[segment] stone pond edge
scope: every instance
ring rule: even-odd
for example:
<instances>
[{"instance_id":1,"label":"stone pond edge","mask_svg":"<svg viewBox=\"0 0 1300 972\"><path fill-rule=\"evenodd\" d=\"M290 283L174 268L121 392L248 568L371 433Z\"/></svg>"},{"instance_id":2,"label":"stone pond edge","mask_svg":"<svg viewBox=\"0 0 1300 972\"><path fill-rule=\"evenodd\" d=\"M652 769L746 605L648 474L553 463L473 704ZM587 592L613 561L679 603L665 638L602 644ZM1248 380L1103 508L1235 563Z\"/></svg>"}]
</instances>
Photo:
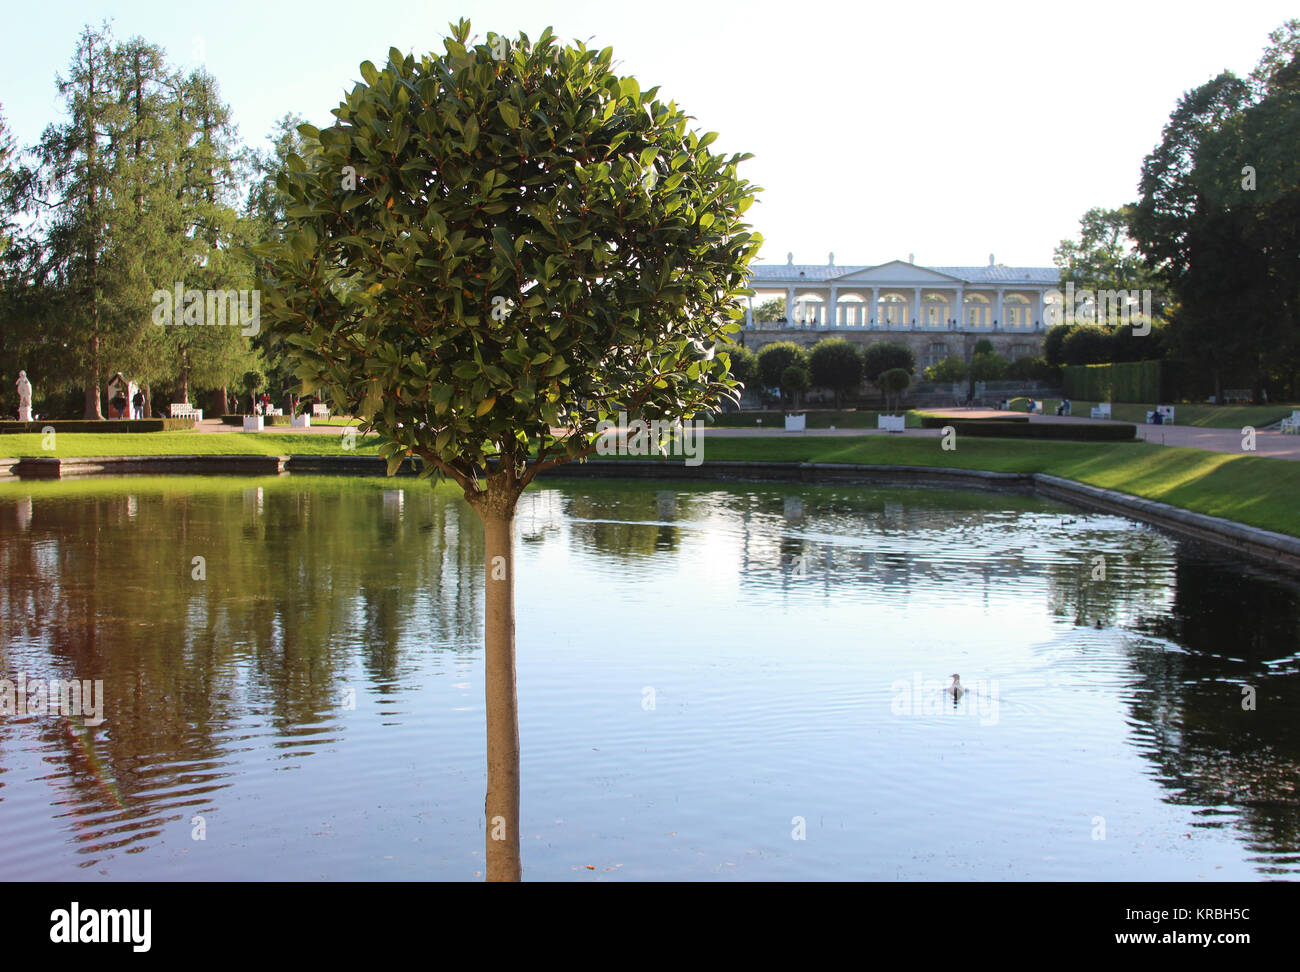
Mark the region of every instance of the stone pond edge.
<instances>
[{"instance_id":1,"label":"stone pond edge","mask_svg":"<svg viewBox=\"0 0 1300 972\"><path fill-rule=\"evenodd\" d=\"M605 477L654 479L839 483L862 485L974 488L1041 496L1091 510L1122 515L1180 535L1224 547L1256 560L1300 570L1300 538L1043 473L1009 473L939 467L755 461L711 462L694 466L651 460L596 460L547 471L551 478L584 478ZM55 479L99 475L195 474L280 475L285 473L383 475L386 463L378 457L354 456L171 455L138 457L58 457L0 458L0 479ZM398 474L413 475L416 469L407 461Z\"/></svg>"}]
</instances>

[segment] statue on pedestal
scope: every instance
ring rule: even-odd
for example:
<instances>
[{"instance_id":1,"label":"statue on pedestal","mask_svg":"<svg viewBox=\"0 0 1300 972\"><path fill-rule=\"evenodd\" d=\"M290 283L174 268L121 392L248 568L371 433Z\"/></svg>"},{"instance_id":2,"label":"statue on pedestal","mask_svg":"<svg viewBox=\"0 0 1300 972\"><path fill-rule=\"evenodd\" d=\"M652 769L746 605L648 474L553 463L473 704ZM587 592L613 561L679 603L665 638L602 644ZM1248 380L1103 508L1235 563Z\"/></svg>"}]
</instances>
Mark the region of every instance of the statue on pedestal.
<instances>
[{"instance_id":1,"label":"statue on pedestal","mask_svg":"<svg viewBox=\"0 0 1300 972\"><path fill-rule=\"evenodd\" d=\"M19 402L18 415L18 421L33 421L31 412L32 392L32 385L27 379L25 371L19 371L16 385Z\"/></svg>"}]
</instances>

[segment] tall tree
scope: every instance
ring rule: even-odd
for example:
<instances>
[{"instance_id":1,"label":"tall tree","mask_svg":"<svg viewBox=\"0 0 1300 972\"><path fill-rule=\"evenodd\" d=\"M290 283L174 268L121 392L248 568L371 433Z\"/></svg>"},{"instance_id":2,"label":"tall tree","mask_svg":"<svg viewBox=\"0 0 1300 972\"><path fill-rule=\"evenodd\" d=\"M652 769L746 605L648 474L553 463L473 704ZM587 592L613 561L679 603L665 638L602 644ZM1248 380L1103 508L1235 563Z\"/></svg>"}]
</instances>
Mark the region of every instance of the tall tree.
<instances>
[{"instance_id":1,"label":"tall tree","mask_svg":"<svg viewBox=\"0 0 1300 972\"><path fill-rule=\"evenodd\" d=\"M60 76L56 82L68 113L67 121L47 127L39 147L46 211L53 215L48 231L44 278L60 291L64 324L60 331L77 343L83 382L85 418L102 418L100 384L102 345L113 324L104 307L112 286L113 268L106 265L114 173L110 138L120 122L121 112L114 84L110 28L83 28L66 77Z\"/></svg>"},{"instance_id":2,"label":"tall tree","mask_svg":"<svg viewBox=\"0 0 1300 972\"><path fill-rule=\"evenodd\" d=\"M672 422L736 397L725 354L713 346L728 331L759 239L740 220L755 190L735 173L744 156L719 157L706 149L716 136L691 132L685 113L611 70L612 51L557 45L549 28L538 39L493 37L471 46L469 22L459 22L442 52L415 59L394 48L382 70L367 62L328 129L301 128L318 147L309 159L293 156L277 184L294 198L286 240L264 244L267 322L296 362L304 393L322 392L337 410L355 413L383 437L390 473L412 454L457 483L483 523L485 543L485 686L487 722L486 872L489 880L519 880L519 741L515 680L513 515L519 495L539 472L592 453L608 422L620 412Z\"/></svg>"}]
</instances>

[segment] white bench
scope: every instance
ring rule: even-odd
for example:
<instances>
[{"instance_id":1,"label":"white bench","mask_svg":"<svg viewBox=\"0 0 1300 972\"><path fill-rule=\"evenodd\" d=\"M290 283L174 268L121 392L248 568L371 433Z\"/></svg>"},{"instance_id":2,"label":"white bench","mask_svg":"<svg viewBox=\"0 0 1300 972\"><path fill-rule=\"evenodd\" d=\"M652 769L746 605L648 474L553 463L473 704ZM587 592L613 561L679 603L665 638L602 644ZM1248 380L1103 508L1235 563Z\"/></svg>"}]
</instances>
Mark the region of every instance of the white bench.
<instances>
[{"instance_id":1,"label":"white bench","mask_svg":"<svg viewBox=\"0 0 1300 972\"><path fill-rule=\"evenodd\" d=\"M1300 434L1300 410L1294 410L1290 416L1282 420L1279 427L1279 431L1283 434Z\"/></svg>"},{"instance_id":2,"label":"white bench","mask_svg":"<svg viewBox=\"0 0 1300 972\"><path fill-rule=\"evenodd\" d=\"M785 415L785 430L790 431L806 431L806 415Z\"/></svg>"},{"instance_id":3,"label":"white bench","mask_svg":"<svg viewBox=\"0 0 1300 972\"><path fill-rule=\"evenodd\" d=\"M1156 411L1148 411L1146 414L1146 420L1147 424L1153 424L1156 414L1160 415L1162 425L1170 425L1174 424L1175 407L1171 406L1157 406Z\"/></svg>"},{"instance_id":4,"label":"white bench","mask_svg":"<svg viewBox=\"0 0 1300 972\"><path fill-rule=\"evenodd\" d=\"M329 406L321 403L313 403L311 414L313 418L319 418L328 420L330 416Z\"/></svg>"},{"instance_id":5,"label":"white bench","mask_svg":"<svg viewBox=\"0 0 1300 972\"><path fill-rule=\"evenodd\" d=\"M1097 407L1093 407L1090 413L1090 417L1094 419L1111 419L1111 410L1110 403L1100 403Z\"/></svg>"},{"instance_id":6,"label":"white bench","mask_svg":"<svg viewBox=\"0 0 1300 972\"><path fill-rule=\"evenodd\" d=\"M187 403L171 403L169 407L169 413L171 418L180 418L193 419L197 421L203 421L203 414L202 410L196 409Z\"/></svg>"},{"instance_id":7,"label":"white bench","mask_svg":"<svg viewBox=\"0 0 1300 972\"><path fill-rule=\"evenodd\" d=\"M901 415L878 415L877 426L879 430L884 430L890 432L903 432L905 427L905 417Z\"/></svg>"}]
</instances>

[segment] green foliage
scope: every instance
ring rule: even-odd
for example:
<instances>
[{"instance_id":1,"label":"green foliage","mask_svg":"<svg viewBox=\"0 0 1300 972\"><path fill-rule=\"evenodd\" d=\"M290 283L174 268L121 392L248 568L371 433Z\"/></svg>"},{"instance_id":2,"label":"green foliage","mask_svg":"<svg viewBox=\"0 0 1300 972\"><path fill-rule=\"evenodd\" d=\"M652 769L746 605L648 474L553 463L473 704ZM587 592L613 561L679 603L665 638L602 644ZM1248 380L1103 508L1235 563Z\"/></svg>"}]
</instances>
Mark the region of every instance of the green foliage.
<instances>
[{"instance_id":1,"label":"green foliage","mask_svg":"<svg viewBox=\"0 0 1300 972\"><path fill-rule=\"evenodd\" d=\"M1149 264L1160 274L1177 306L1167 331L1170 355L1189 365L1181 373L1198 381L1204 391L1220 392L1226 382L1248 382L1257 390L1266 385L1294 397L1300 390L1300 280L1295 271L1300 253L1300 160L1295 150L1300 123L1300 21L1292 20L1270 36L1271 45L1247 82L1226 71L1180 98L1158 144L1143 162L1139 199L1133 211L1132 232Z\"/></svg>"},{"instance_id":2,"label":"green foliage","mask_svg":"<svg viewBox=\"0 0 1300 972\"><path fill-rule=\"evenodd\" d=\"M747 389L752 388L758 381L759 368L757 355L747 347L727 342L720 347L729 355L731 376Z\"/></svg>"},{"instance_id":3,"label":"green foliage","mask_svg":"<svg viewBox=\"0 0 1300 972\"><path fill-rule=\"evenodd\" d=\"M969 373L973 381L997 381L1003 379L1006 375L1008 363L1004 357L992 352L980 352L973 355Z\"/></svg>"},{"instance_id":4,"label":"green foliage","mask_svg":"<svg viewBox=\"0 0 1300 972\"><path fill-rule=\"evenodd\" d=\"M781 386L784 391L788 392L793 396L795 404L797 404L799 395L810 387L811 379L808 369L800 364L792 364L783 371L781 378Z\"/></svg>"},{"instance_id":5,"label":"green foliage","mask_svg":"<svg viewBox=\"0 0 1300 972\"><path fill-rule=\"evenodd\" d=\"M753 319L758 322L771 323L777 321L786 315L786 306L784 298L776 297L762 302L754 308Z\"/></svg>"},{"instance_id":6,"label":"green foliage","mask_svg":"<svg viewBox=\"0 0 1300 972\"><path fill-rule=\"evenodd\" d=\"M972 350L973 355L986 354L992 354L995 350L993 343L988 339L980 339L975 342Z\"/></svg>"},{"instance_id":7,"label":"green foliage","mask_svg":"<svg viewBox=\"0 0 1300 972\"><path fill-rule=\"evenodd\" d=\"M263 315L274 347L291 357L304 394L321 394L336 412L357 415L379 434L392 467L413 452L461 484L472 501L485 493L479 471L493 458L516 494L538 470L594 451L599 423L621 411L671 421L738 397L725 352L712 353L717 342L736 327L730 319L760 239L740 220L756 190L735 173L744 156L718 157L707 150L715 135L690 132L686 113L611 71L612 51L558 46L549 28L534 42L522 34L498 60L492 44L469 45L470 23L459 22L439 53L415 58L394 48L382 68L366 62L328 129L300 128L311 153L292 156L276 187L291 198L285 237L259 246L265 277ZM539 465L524 471L530 443L539 446Z\"/></svg>"},{"instance_id":8,"label":"green foliage","mask_svg":"<svg viewBox=\"0 0 1300 972\"><path fill-rule=\"evenodd\" d=\"M897 406L901 393L911 384L911 374L907 369L900 367L887 369L877 377L876 383L885 393L887 402L893 407Z\"/></svg>"},{"instance_id":9,"label":"green foliage","mask_svg":"<svg viewBox=\"0 0 1300 972\"><path fill-rule=\"evenodd\" d=\"M818 341L813 347L809 356L811 380L813 385L829 389L834 393L836 407L839 407L844 393L854 391L862 382L864 376L862 358L855 346L843 338L829 338Z\"/></svg>"},{"instance_id":10,"label":"green foliage","mask_svg":"<svg viewBox=\"0 0 1300 972\"><path fill-rule=\"evenodd\" d=\"M948 423L954 427L958 436L1063 440L1092 442L1113 441L1130 441L1136 439L1136 427L1130 424L1116 423L1010 422L988 422L965 420L956 420Z\"/></svg>"},{"instance_id":11,"label":"green foliage","mask_svg":"<svg viewBox=\"0 0 1300 972\"><path fill-rule=\"evenodd\" d=\"M791 391L783 385L783 377L786 370L793 365L798 365L808 369L808 354L802 347L791 342L773 342L760 349L757 355L759 378L764 388L779 388L783 397Z\"/></svg>"},{"instance_id":12,"label":"green foliage","mask_svg":"<svg viewBox=\"0 0 1300 972\"><path fill-rule=\"evenodd\" d=\"M1061 345L1061 354L1064 365L1083 365L1105 363L1111 361L1112 344L1110 330L1096 325L1078 325L1069 331Z\"/></svg>"},{"instance_id":13,"label":"green foliage","mask_svg":"<svg viewBox=\"0 0 1300 972\"><path fill-rule=\"evenodd\" d=\"M1153 293L1153 316L1160 316L1164 307L1163 290L1160 279L1147 265L1130 235L1130 226L1135 213L1132 205L1114 209L1092 208L1080 220L1079 240L1062 240L1054 252L1054 261L1061 272L1061 287L1063 291L1067 283L1074 282L1076 290L1084 289L1096 292L1111 290L1140 291L1150 289Z\"/></svg>"},{"instance_id":14,"label":"green foliage","mask_svg":"<svg viewBox=\"0 0 1300 972\"><path fill-rule=\"evenodd\" d=\"M1058 367L1065 363L1063 356L1063 347L1065 339L1073 329L1074 325L1065 323L1061 323L1048 328L1045 334L1043 344L1043 353L1044 359L1049 365Z\"/></svg>"},{"instance_id":15,"label":"green foliage","mask_svg":"<svg viewBox=\"0 0 1300 972\"><path fill-rule=\"evenodd\" d=\"M920 423L922 428L931 429L941 428L953 424L954 418L950 415L920 413ZM978 424L1018 422L1029 422L1028 414L1022 415L1000 415L992 417L975 419L964 419L960 421ZM1025 399L1019 399L1023 403Z\"/></svg>"},{"instance_id":16,"label":"green foliage","mask_svg":"<svg viewBox=\"0 0 1300 972\"><path fill-rule=\"evenodd\" d=\"M925 369L923 376L926 381L938 383L954 383L966 380L970 371L964 361L956 356L950 356Z\"/></svg>"},{"instance_id":17,"label":"green foliage","mask_svg":"<svg viewBox=\"0 0 1300 972\"><path fill-rule=\"evenodd\" d=\"M1005 377L1010 380L1029 381L1050 381L1054 376L1054 369L1046 363L1043 359L1035 357L1022 357L1008 363L1005 373Z\"/></svg>"},{"instance_id":18,"label":"green foliage","mask_svg":"<svg viewBox=\"0 0 1300 972\"><path fill-rule=\"evenodd\" d=\"M862 351L864 374L869 380L878 385L880 376L888 370L901 369L910 376L915 370L915 356L911 349L905 345L893 342L878 342L867 347Z\"/></svg>"},{"instance_id":19,"label":"green foliage","mask_svg":"<svg viewBox=\"0 0 1300 972\"><path fill-rule=\"evenodd\" d=\"M1078 366L1068 366L1063 369L1063 395L1072 400L1115 402L1160 402L1162 395L1162 361L1139 362Z\"/></svg>"}]
</instances>

